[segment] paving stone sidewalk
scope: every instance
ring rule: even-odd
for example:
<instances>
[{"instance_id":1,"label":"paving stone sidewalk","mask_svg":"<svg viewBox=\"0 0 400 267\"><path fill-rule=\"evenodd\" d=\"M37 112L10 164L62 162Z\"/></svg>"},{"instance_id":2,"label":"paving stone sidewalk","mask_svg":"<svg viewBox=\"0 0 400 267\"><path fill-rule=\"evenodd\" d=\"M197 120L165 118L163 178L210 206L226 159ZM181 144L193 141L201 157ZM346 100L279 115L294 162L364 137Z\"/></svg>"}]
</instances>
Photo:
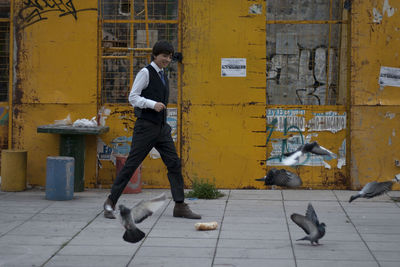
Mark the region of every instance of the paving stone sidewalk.
<instances>
[{"instance_id":1,"label":"paving stone sidewalk","mask_svg":"<svg viewBox=\"0 0 400 267\"><path fill-rule=\"evenodd\" d=\"M354 191L310 190L219 190L226 194L223 198L212 200L188 199L189 206L204 217L200 220L191 220L172 217L173 204L169 190L144 189L141 194L123 194L119 202L130 207L139 200L153 197L163 192L167 192L169 199L161 209L137 226L147 234L141 242L134 244L123 241L122 237L124 230L118 220L104 219L102 212L102 205L109 190L88 190L74 194L73 201L50 201L45 199L45 191L35 189L22 192L0 192L0 266L111 266L147 266L151 267L166 266L212 267L233 266L291 266L306 267L321 266L346 266L359 267L379 266L396 267L400 266L400 204L392 201L385 195L370 200L360 199L348 204L349 197ZM311 246L309 242L295 240L303 237L305 233L289 219L293 212L304 214L308 203L312 202L320 221L327 224L327 235L320 240L321 246ZM216 231L196 231L193 224L200 222L217 221L219 225ZM400 191L388 193L393 196L400 196Z\"/></svg>"}]
</instances>

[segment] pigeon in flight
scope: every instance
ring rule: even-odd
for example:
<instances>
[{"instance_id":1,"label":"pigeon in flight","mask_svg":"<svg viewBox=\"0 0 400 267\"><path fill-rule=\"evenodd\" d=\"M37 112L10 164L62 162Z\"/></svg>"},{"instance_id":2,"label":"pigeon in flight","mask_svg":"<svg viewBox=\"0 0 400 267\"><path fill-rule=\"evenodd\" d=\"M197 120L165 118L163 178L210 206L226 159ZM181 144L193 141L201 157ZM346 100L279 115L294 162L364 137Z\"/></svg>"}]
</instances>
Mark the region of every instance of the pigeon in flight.
<instances>
[{"instance_id":1,"label":"pigeon in flight","mask_svg":"<svg viewBox=\"0 0 400 267\"><path fill-rule=\"evenodd\" d=\"M146 234L136 227L135 223L140 223L145 219L150 216L162 206L166 202L166 197L165 192L159 196L152 199L146 201L142 200L138 203L131 209L130 209L123 205L119 205L121 223L126 230L123 236L123 239L128 242L133 243L139 242Z\"/></svg>"},{"instance_id":2,"label":"pigeon in flight","mask_svg":"<svg viewBox=\"0 0 400 267\"><path fill-rule=\"evenodd\" d=\"M286 153L283 155L287 157L281 162L285 165L294 165L298 163L301 156L307 153L310 153L323 156L329 156L333 158L337 158L336 154L321 146L316 142L314 141L315 142L305 144L298 147L297 151Z\"/></svg>"},{"instance_id":3,"label":"pigeon in flight","mask_svg":"<svg viewBox=\"0 0 400 267\"><path fill-rule=\"evenodd\" d=\"M267 175L262 178L258 179L255 180L258 181L264 181L265 185L272 185L283 186L287 187L292 188L298 187L302 185L302 181L298 175L294 173L284 169L279 170L275 168L273 168L268 171Z\"/></svg>"},{"instance_id":4,"label":"pigeon in flight","mask_svg":"<svg viewBox=\"0 0 400 267\"><path fill-rule=\"evenodd\" d=\"M393 181L379 182L374 181L366 184L357 194L353 195L350 197L349 202L351 202L358 198L367 198L367 199L375 197L383 194L391 190L393 185Z\"/></svg>"},{"instance_id":5,"label":"pigeon in flight","mask_svg":"<svg viewBox=\"0 0 400 267\"><path fill-rule=\"evenodd\" d=\"M318 240L322 238L325 234L325 230L326 226L325 223L319 223L316 213L311 203L309 203L307 209L306 214L305 216L295 213L294 212L291 216L292 221L294 222L300 227L304 230L307 235L306 236L302 238L297 240L297 241L302 240L309 240L313 246L315 243L319 245Z\"/></svg>"}]
</instances>

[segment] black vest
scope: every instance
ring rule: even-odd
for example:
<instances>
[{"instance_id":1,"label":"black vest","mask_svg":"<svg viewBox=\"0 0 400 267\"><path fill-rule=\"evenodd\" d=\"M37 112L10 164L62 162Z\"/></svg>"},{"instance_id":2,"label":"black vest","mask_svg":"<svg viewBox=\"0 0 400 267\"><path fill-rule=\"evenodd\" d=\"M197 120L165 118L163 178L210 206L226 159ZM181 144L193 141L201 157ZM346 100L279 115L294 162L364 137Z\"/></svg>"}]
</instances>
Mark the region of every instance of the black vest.
<instances>
[{"instance_id":1,"label":"black vest","mask_svg":"<svg viewBox=\"0 0 400 267\"><path fill-rule=\"evenodd\" d=\"M169 86L168 79L164 73L164 77L166 84L164 85L159 75L155 69L150 65L145 68L147 68L149 72L149 83L147 87L142 90L141 96L148 99L158 102L162 102L167 107L169 96ZM134 110L136 117L143 119L151 121L157 124L166 123L166 113L167 113L166 109L162 110L163 111L158 112L153 109L147 108L142 109L135 106Z\"/></svg>"}]
</instances>

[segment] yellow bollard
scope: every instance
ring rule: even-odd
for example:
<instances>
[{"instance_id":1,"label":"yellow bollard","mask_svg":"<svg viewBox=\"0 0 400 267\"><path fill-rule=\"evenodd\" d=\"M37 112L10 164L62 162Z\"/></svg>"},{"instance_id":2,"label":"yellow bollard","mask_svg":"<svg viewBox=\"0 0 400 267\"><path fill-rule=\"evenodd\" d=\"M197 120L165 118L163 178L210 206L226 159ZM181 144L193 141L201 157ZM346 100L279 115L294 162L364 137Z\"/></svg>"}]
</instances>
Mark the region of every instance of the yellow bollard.
<instances>
[{"instance_id":1,"label":"yellow bollard","mask_svg":"<svg viewBox=\"0 0 400 267\"><path fill-rule=\"evenodd\" d=\"M2 150L1 159L1 191L22 191L26 189L26 182L27 160L27 151L23 150Z\"/></svg>"}]
</instances>

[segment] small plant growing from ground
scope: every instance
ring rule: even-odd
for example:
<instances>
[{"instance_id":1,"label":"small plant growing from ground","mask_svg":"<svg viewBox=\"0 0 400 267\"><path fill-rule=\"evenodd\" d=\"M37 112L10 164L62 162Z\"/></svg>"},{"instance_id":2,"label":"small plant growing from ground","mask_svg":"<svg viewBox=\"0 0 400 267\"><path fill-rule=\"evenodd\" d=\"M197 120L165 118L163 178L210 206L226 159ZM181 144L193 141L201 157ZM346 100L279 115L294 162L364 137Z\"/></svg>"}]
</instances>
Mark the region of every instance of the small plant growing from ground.
<instances>
[{"instance_id":1,"label":"small plant growing from ground","mask_svg":"<svg viewBox=\"0 0 400 267\"><path fill-rule=\"evenodd\" d=\"M214 183L211 183L207 180L201 179L197 179L197 178L193 180L192 186L192 190L186 193L185 196L188 198L210 199L216 199L225 195L225 194L219 191L216 188Z\"/></svg>"}]
</instances>

